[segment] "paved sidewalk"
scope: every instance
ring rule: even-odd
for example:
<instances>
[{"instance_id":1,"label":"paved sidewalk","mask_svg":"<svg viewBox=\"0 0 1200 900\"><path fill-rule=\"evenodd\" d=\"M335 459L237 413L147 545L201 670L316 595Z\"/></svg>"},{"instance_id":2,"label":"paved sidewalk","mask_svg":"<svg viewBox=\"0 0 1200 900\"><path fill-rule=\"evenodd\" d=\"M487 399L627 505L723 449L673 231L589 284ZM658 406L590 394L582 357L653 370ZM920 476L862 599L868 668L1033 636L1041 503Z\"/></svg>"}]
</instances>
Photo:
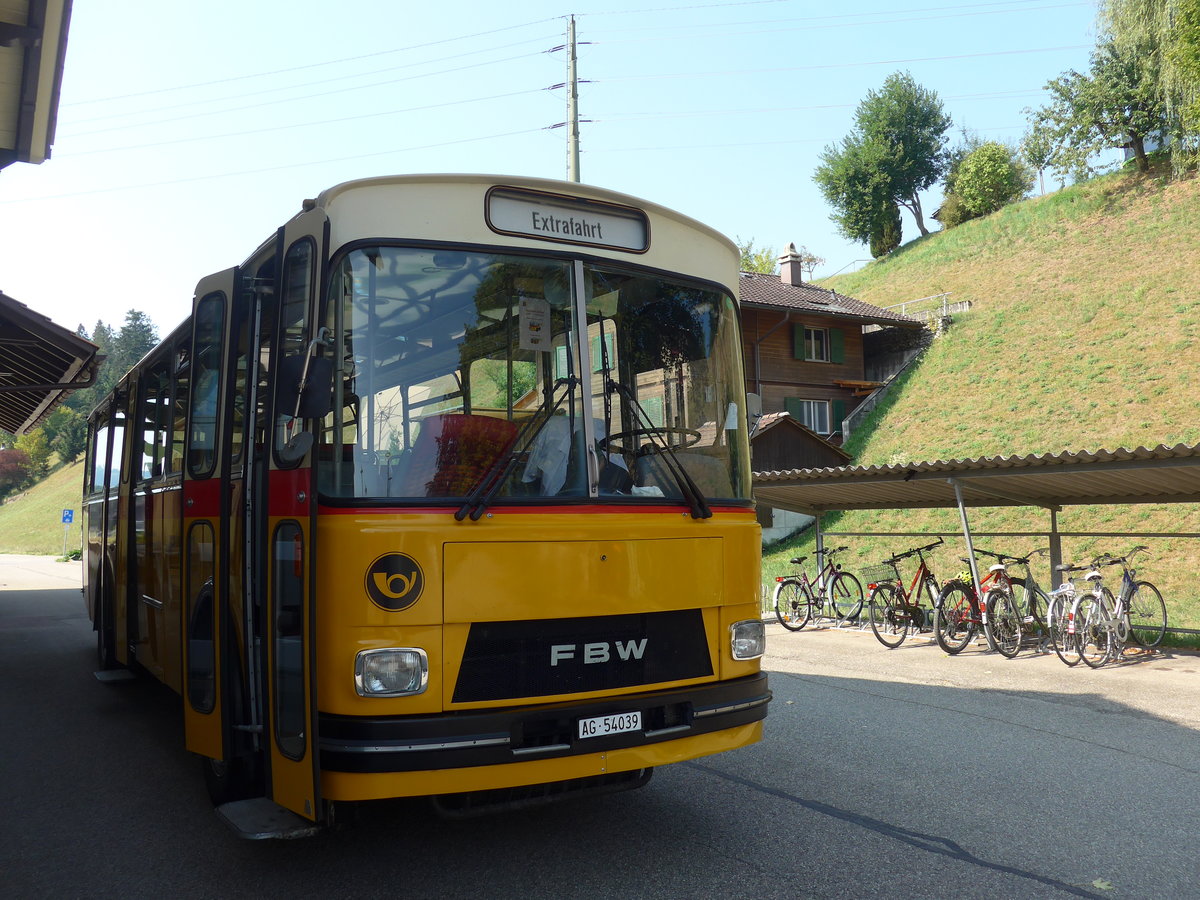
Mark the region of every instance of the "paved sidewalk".
<instances>
[{"instance_id":1,"label":"paved sidewalk","mask_svg":"<svg viewBox=\"0 0 1200 900\"><path fill-rule=\"evenodd\" d=\"M44 590L82 588L82 561L58 562L55 557L11 554L0 554L0 591L11 590Z\"/></svg>"}]
</instances>

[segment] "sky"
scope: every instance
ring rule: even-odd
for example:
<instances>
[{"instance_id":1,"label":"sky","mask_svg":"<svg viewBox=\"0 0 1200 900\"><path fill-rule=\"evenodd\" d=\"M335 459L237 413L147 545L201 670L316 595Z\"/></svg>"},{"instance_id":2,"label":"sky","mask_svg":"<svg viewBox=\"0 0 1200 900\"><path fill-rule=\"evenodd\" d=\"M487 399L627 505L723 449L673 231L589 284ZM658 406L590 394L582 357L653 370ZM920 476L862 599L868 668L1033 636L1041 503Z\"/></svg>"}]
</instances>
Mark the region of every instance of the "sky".
<instances>
[{"instance_id":1,"label":"sky","mask_svg":"<svg viewBox=\"0 0 1200 900\"><path fill-rule=\"evenodd\" d=\"M1025 110L1045 104L1044 84L1068 69L1085 70L1096 39L1096 3L1047 0L856 0L834 5L802 0L750 0L630 8L628 0L577 0L572 7L542 0L509 4L464 0L448 5L407 1L215 0L188 4L155 0L75 0L52 157L42 165L14 164L0 171L0 290L67 328L120 325L131 308L150 314L162 337L189 314L194 285L203 276L238 264L320 190L350 179L398 173L472 172L566 178L566 39L568 16L576 17L581 128L581 181L662 203L740 240L781 251L790 241L825 259L815 278L861 267L869 249L839 236L813 177L822 150L850 133L857 104L894 72L905 71L939 96L953 121L952 144L967 130L984 139L1018 143L1028 124ZM905 242L920 235L909 212L902 213ZM928 219L941 197L934 189L922 198Z\"/></svg>"}]
</instances>

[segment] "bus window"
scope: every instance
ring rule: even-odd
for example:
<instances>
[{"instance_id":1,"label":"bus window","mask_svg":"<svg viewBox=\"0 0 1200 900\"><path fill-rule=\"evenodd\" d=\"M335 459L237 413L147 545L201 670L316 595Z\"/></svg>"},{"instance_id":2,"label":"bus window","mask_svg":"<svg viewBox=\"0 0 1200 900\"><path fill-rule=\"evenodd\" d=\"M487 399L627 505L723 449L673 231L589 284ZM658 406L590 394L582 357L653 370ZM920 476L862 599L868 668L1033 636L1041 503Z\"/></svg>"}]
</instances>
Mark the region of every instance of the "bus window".
<instances>
[{"instance_id":1,"label":"bus window","mask_svg":"<svg viewBox=\"0 0 1200 900\"><path fill-rule=\"evenodd\" d=\"M186 433L186 421L190 368L190 348L185 342L176 349L175 359L174 390L168 417L169 447L167 471L176 474L182 472Z\"/></svg>"},{"instance_id":2,"label":"bus window","mask_svg":"<svg viewBox=\"0 0 1200 900\"><path fill-rule=\"evenodd\" d=\"M276 741L281 751L292 759L302 758L305 748L305 700L303 690L296 690L297 685L303 685L304 662L303 624L305 585L302 534L299 524L293 521L285 521L276 529L274 541L273 593L274 611L273 629L275 680Z\"/></svg>"},{"instance_id":3,"label":"bus window","mask_svg":"<svg viewBox=\"0 0 1200 900\"><path fill-rule=\"evenodd\" d=\"M188 569L187 692L188 699L193 708L200 712L211 712L215 704L215 609L214 582L216 550L212 525L202 521L193 525L188 534L189 549L186 556Z\"/></svg>"},{"instance_id":4,"label":"bus window","mask_svg":"<svg viewBox=\"0 0 1200 900\"><path fill-rule=\"evenodd\" d=\"M745 429L740 389L723 375L740 367L736 312L730 298L707 288L613 268L589 267L586 273L589 348L591 352L593 415L603 423L602 462L626 469L632 481L625 487L635 495L681 497L684 489L674 471L676 459L707 499L744 499L749 497L748 465L738 455L739 429ZM625 494L624 478L601 479L602 492L606 484Z\"/></svg>"},{"instance_id":5,"label":"bus window","mask_svg":"<svg viewBox=\"0 0 1200 900\"><path fill-rule=\"evenodd\" d=\"M189 474L196 478L205 478L211 474L217 459L218 408L225 309L224 294L214 293L203 298L196 307L194 337L193 384L190 399L190 437L187 462Z\"/></svg>"},{"instance_id":6,"label":"bus window","mask_svg":"<svg viewBox=\"0 0 1200 900\"><path fill-rule=\"evenodd\" d=\"M547 461L547 471L513 466L513 474L499 490L500 495L542 496L562 492L587 493L579 384L565 378L576 370L577 344L571 307L571 264L562 261L498 254L384 246L358 249L347 254L334 269L326 321L338 352L334 360L334 410L322 427L320 484L324 492L334 496L462 499L513 453L524 459L535 453ZM555 360L560 354L566 370L560 383ZM532 417L535 427L522 428Z\"/></svg>"},{"instance_id":7,"label":"bus window","mask_svg":"<svg viewBox=\"0 0 1200 900\"><path fill-rule=\"evenodd\" d=\"M313 280L313 264L315 248L311 239L305 238L294 243L288 250L284 260L282 300L279 318L280 373L286 371L282 364L283 360L293 357L303 357L308 351L308 316ZM278 452L302 425L294 419L295 407L285 409L280 398L294 394L297 385L285 383L285 376L281 375L276 380L275 441L276 461L281 467L295 465L299 460L281 460ZM297 366L295 370L297 379L303 366Z\"/></svg>"}]
</instances>

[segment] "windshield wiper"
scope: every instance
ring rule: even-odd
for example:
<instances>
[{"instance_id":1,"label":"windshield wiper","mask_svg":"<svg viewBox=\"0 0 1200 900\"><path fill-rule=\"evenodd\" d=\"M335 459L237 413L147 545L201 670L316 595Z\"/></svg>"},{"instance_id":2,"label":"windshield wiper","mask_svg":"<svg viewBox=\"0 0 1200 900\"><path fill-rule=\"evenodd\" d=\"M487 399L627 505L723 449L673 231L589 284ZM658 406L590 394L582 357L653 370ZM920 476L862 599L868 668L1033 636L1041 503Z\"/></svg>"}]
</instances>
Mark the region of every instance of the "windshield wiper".
<instances>
[{"instance_id":1,"label":"windshield wiper","mask_svg":"<svg viewBox=\"0 0 1200 900\"><path fill-rule=\"evenodd\" d=\"M655 426L643 407L626 386L609 378L606 370L607 392L616 393L626 400L635 413L635 418L640 418L644 424L643 429L650 438L653 445L662 453L667 468L687 502L693 519L706 519L712 517L712 512L703 494L683 465L659 428Z\"/></svg>"},{"instance_id":2,"label":"windshield wiper","mask_svg":"<svg viewBox=\"0 0 1200 900\"><path fill-rule=\"evenodd\" d=\"M460 522L469 515L472 521L477 521L483 514L525 448L529 447L556 413L567 397L572 396L580 381L578 377L571 375L556 380L551 388L551 398L562 385L567 387L544 416L534 415L527 420L518 433L509 451L494 462L484 474L455 514L455 519Z\"/></svg>"}]
</instances>

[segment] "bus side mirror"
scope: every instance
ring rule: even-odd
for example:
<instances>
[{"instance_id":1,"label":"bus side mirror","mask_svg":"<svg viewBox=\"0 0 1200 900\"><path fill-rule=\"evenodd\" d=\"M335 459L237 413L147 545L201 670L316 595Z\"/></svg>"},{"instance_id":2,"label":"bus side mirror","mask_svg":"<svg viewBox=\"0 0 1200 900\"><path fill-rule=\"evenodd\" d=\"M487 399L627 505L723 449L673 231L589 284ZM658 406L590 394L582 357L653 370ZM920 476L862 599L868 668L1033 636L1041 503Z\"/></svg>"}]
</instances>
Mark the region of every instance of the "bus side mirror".
<instances>
[{"instance_id":1,"label":"bus side mirror","mask_svg":"<svg viewBox=\"0 0 1200 900\"><path fill-rule=\"evenodd\" d=\"M332 410L333 402L332 389L333 363L331 358L302 355L294 355L281 360L279 372L279 391L277 397L277 413L292 415L296 418L322 418Z\"/></svg>"}]
</instances>

